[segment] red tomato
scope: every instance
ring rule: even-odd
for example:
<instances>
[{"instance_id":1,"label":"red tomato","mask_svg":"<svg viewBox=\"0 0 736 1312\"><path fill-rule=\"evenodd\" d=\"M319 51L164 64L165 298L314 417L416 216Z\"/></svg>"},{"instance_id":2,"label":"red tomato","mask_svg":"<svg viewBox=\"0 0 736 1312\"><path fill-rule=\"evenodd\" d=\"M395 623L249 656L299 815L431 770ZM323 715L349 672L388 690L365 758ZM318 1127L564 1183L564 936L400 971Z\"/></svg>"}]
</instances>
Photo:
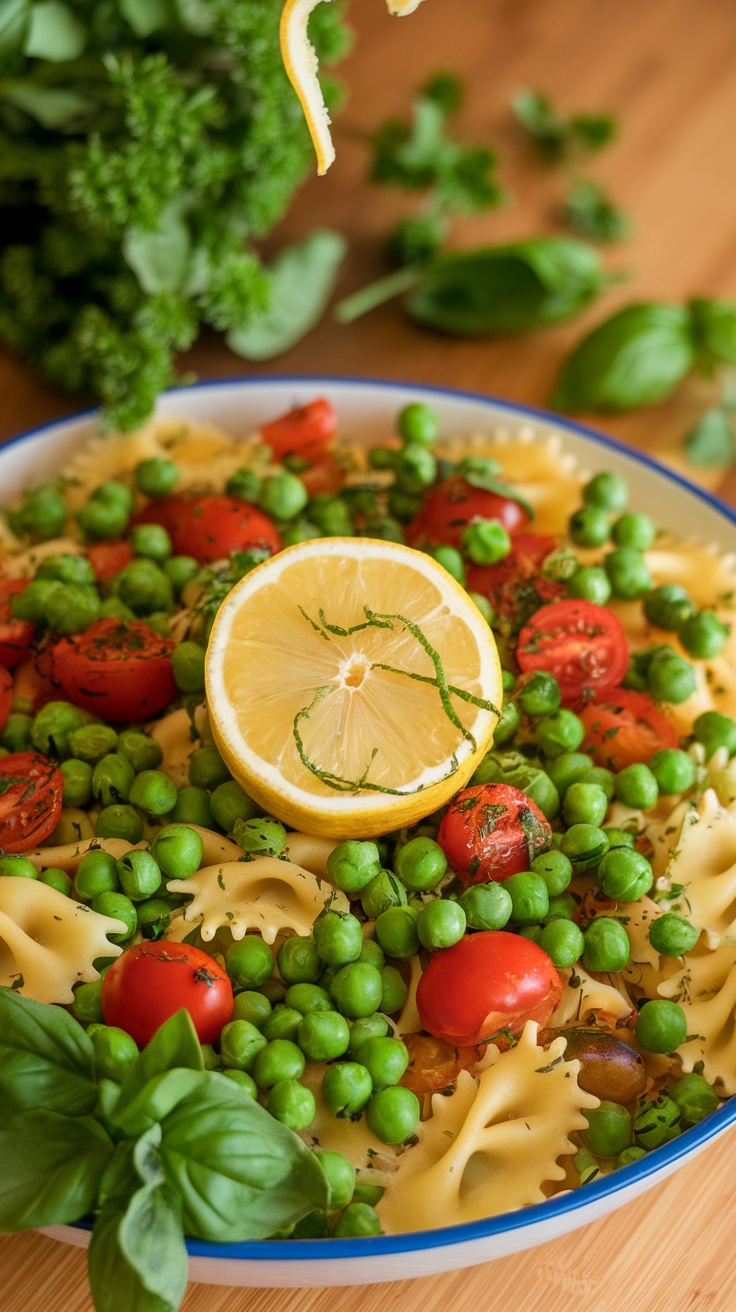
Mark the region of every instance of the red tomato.
<instances>
[{"instance_id":1,"label":"red tomato","mask_svg":"<svg viewBox=\"0 0 736 1312\"><path fill-rule=\"evenodd\" d=\"M504 931L483 931L466 936L451 947L436 951L419 981L416 997L418 1011L424 1030L451 1044L463 1047L480 1043L504 1029L518 1037L527 1021L535 1021L544 1028L555 1008L562 990L560 978L550 958L537 944L519 935Z\"/></svg>"},{"instance_id":2,"label":"red tomato","mask_svg":"<svg viewBox=\"0 0 736 1312\"><path fill-rule=\"evenodd\" d=\"M450 805L440 825L437 840L445 853L449 864L465 887L491 880L502 881L514 874L527 870L535 857L549 848L552 834L551 826L537 805L522 791L509 784L493 783L466 788L458 793Z\"/></svg>"},{"instance_id":3,"label":"red tomato","mask_svg":"<svg viewBox=\"0 0 736 1312\"><path fill-rule=\"evenodd\" d=\"M227 556L233 551L242 551L252 548L266 548L273 554L281 548L280 535L271 519L257 508L237 498L224 495L181 494L162 498L153 501L135 516L135 523L157 523L166 528L172 539L174 553L192 556L204 564Z\"/></svg>"},{"instance_id":4,"label":"red tomato","mask_svg":"<svg viewBox=\"0 0 736 1312\"><path fill-rule=\"evenodd\" d=\"M27 659L13 670L14 690L13 695L19 704L25 703L24 709L31 713L35 714L48 702L57 698L58 690L49 679L42 676L34 659Z\"/></svg>"},{"instance_id":5,"label":"red tomato","mask_svg":"<svg viewBox=\"0 0 736 1312\"><path fill-rule=\"evenodd\" d=\"M680 744L677 732L673 724L655 705L648 693L621 688L614 688L578 712L586 730L581 750L590 751L597 765L616 771L636 762L648 762L655 752L665 748L678 748Z\"/></svg>"},{"instance_id":6,"label":"red tomato","mask_svg":"<svg viewBox=\"0 0 736 1312\"><path fill-rule=\"evenodd\" d=\"M135 556L129 544L122 540L108 539L89 544L86 549L86 555L94 571L98 581L105 581L113 577L129 564Z\"/></svg>"},{"instance_id":7,"label":"red tomato","mask_svg":"<svg viewBox=\"0 0 736 1312\"><path fill-rule=\"evenodd\" d=\"M310 498L324 494L335 495L342 489L344 478L343 471L333 455L325 452L325 455L314 461L310 466L299 473L300 478L306 488Z\"/></svg>"},{"instance_id":8,"label":"red tomato","mask_svg":"<svg viewBox=\"0 0 736 1312\"><path fill-rule=\"evenodd\" d=\"M567 599L544 606L533 614L519 634L516 652L517 661L522 671L544 670L554 675L560 686L563 702L572 702L582 698L587 699L620 683L628 668L629 657L626 633L617 617L606 608L584 600Z\"/></svg>"},{"instance_id":9,"label":"red tomato","mask_svg":"<svg viewBox=\"0 0 736 1312\"><path fill-rule=\"evenodd\" d=\"M63 778L60 768L46 756L35 752L12 753L0 760L0 846L6 853L20 853L35 848L54 831L61 813Z\"/></svg>"},{"instance_id":10,"label":"red tomato","mask_svg":"<svg viewBox=\"0 0 736 1312\"><path fill-rule=\"evenodd\" d=\"M28 579L0 579L0 667L12 668L25 658L30 648L36 628L32 622L14 617L12 611L12 598L25 590Z\"/></svg>"},{"instance_id":11,"label":"red tomato","mask_svg":"<svg viewBox=\"0 0 736 1312\"><path fill-rule=\"evenodd\" d=\"M419 512L406 526L405 535L407 544L420 547L443 544L459 547L464 529L476 519L498 519L511 534L529 522L529 514L522 505L512 498L472 486L461 475L452 475L430 491Z\"/></svg>"},{"instance_id":12,"label":"red tomato","mask_svg":"<svg viewBox=\"0 0 736 1312\"><path fill-rule=\"evenodd\" d=\"M145 1046L162 1024L182 1008L189 1012L200 1042L209 1044L218 1038L224 1025L231 1019L233 1008L233 991L228 975L212 957L194 946L160 940L156 942L144 942L127 949L113 963L104 978L101 990L101 1005L106 1024L120 1028L129 1034L140 1047Z\"/></svg>"},{"instance_id":13,"label":"red tomato","mask_svg":"<svg viewBox=\"0 0 736 1312\"><path fill-rule=\"evenodd\" d=\"M295 455L310 459L319 458L335 439L338 425L337 416L333 407L327 399L319 398L304 406L295 408L260 428L261 439L270 447L276 460L281 462L286 456Z\"/></svg>"},{"instance_id":14,"label":"red tomato","mask_svg":"<svg viewBox=\"0 0 736 1312\"><path fill-rule=\"evenodd\" d=\"M11 710L14 686L12 677L7 669L0 667L0 733L4 728Z\"/></svg>"},{"instance_id":15,"label":"red tomato","mask_svg":"<svg viewBox=\"0 0 736 1312\"><path fill-rule=\"evenodd\" d=\"M421 1097L455 1085L460 1069L472 1069L483 1054L474 1047L459 1048L429 1034L413 1033L401 1035L409 1053L409 1064L399 1083Z\"/></svg>"},{"instance_id":16,"label":"red tomato","mask_svg":"<svg viewBox=\"0 0 736 1312\"><path fill-rule=\"evenodd\" d=\"M513 622L515 627L525 623L529 616L542 605L564 595L565 589L563 584L542 573L543 562L557 547L557 540L549 535L521 531L513 535L510 553L496 564L488 566L467 563L467 588L486 596L497 612Z\"/></svg>"},{"instance_id":17,"label":"red tomato","mask_svg":"<svg viewBox=\"0 0 736 1312\"><path fill-rule=\"evenodd\" d=\"M175 646L174 642L157 634L141 620L122 621L112 618L97 619L84 633L60 639L43 653L42 669L74 704L112 721L134 721L149 718L164 708L176 695L177 689L172 670L171 654Z\"/></svg>"}]
</instances>

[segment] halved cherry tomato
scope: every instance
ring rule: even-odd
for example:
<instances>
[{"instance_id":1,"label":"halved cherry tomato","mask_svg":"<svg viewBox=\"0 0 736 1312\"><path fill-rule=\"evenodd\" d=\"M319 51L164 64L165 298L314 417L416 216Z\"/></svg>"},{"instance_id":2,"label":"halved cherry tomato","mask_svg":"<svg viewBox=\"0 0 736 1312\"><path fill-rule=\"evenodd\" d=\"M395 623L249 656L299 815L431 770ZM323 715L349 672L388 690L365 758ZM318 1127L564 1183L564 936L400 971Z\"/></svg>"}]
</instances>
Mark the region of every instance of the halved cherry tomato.
<instances>
[{"instance_id":1,"label":"halved cherry tomato","mask_svg":"<svg viewBox=\"0 0 736 1312\"><path fill-rule=\"evenodd\" d=\"M112 578L129 564L135 556L129 544L122 540L109 539L91 543L86 547L86 555L94 571L97 580L101 582Z\"/></svg>"},{"instance_id":2,"label":"halved cherry tomato","mask_svg":"<svg viewBox=\"0 0 736 1312\"><path fill-rule=\"evenodd\" d=\"M514 627L519 627L542 605L564 595L564 585L542 572L543 561L557 548L557 541L553 536L524 531L513 534L510 552L496 564L484 566L469 563L467 567L467 588L487 597L496 612L511 621Z\"/></svg>"},{"instance_id":3,"label":"halved cherry tomato","mask_svg":"<svg viewBox=\"0 0 736 1312\"><path fill-rule=\"evenodd\" d=\"M466 788L457 794L442 820L437 837L451 867L465 887L492 880L502 881L514 874L527 870L535 857L549 848L552 837L551 826L537 805L522 791L509 784L493 783Z\"/></svg>"},{"instance_id":4,"label":"halved cherry tomato","mask_svg":"<svg viewBox=\"0 0 736 1312\"><path fill-rule=\"evenodd\" d=\"M262 547L275 554L281 547L280 536L272 520L259 509L237 498L224 495L181 494L156 499L135 516L135 523L158 523L167 529L172 540L174 554L191 555L203 564L228 556L233 551L240 551Z\"/></svg>"},{"instance_id":5,"label":"halved cherry tomato","mask_svg":"<svg viewBox=\"0 0 736 1312\"><path fill-rule=\"evenodd\" d=\"M631 764L648 761L658 751L665 748L679 748L679 739L675 726L655 705L648 693L622 688L613 688L578 712L586 730L582 750L590 751L596 764L617 771Z\"/></svg>"},{"instance_id":6,"label":"halved cherry tomato","mask_svg":"<svg viewBox=\"0 0 736 1312\"><path fill-rule=\"evenodd\" d=\"M13 678L5 667L0 667L0 733L4 728L11 710L13 695Z\"/></svg>"},{"instance_id":7,"label":"halved cherry tomato","mask_svg":"<svg viewBox=\"0 0 736 1312\"><path fill-rule=\"evenodd\" d=\"M473 521L481 519L495 519L500 521L510 534L519 530L530 520L525 507L513 498L470 485L461 475L452 475L431 490L418 513L405 527L405 537L408 545L422 547L443 544L459 547L463 531Z\"/></svg>"},{"instance_id":8,"label":"halved cherry tomato","mask_svg":"<svg viewBox=\"0 0 736 1312\"><path fill-rule=\"evenodd\" d=\"M25 658L33 640L35 628L32 622L16 618L12 611L12 598L23 592L28 583L27 579L5 579L0 580L0 667L12 668Z\"/></svg>"},{"instance_id":9,"label":"halved cherry tomato","mask_svg":"<svg viewBox=\"0 0 736 1312\"><path fill-rule=\"evenodd\" d=\"M62 807L63 777L59 766L41 753L25 752L10 754L0 760L0 846L5 852L13 854L33 849L52 833L58 822Z\"/></svg>"},{"instance_id":10,"label":"halved cherry tomato","mask_svg":"<svg viewBox=\"0 0 736 1312\"><path fill-rule=\"evenodd\" d=\"M13 674L13 697L19 708L29 713L35 714L49 701L57 699L58 695L58 690L49 679L44 677L38 668L37 663L34 659L30 658L15 667Z\"/></svg>"},{"instance_id":11,"label":"halved cherry tomato","mask_svg":"<svg viewBox=\"0 0 736 1312\"><path fill-rule=\"evenodd\" d=\"M183 1008L189 1012L201 1043L215 1042L233 1014L233 991L227 972L211 957L194 946L160 940L156 942L144 942L127 949L114 961L104 977L101 992L101 1005L106 1024L124 1029L140 1047L145 1045L165 1021Z\"/></svg>"},{"instance_id":12,"label":"halved cherry tomato","mask_svg":"<svg viewBox=\"0 0 736 1312\"><path fill-rule=\"evenodd\" d=\"M517 1037L529 1019L545 1027L557 1004L562 988L560 978L549 956L534 941L506 931L484 931L468 935L449 948L439 950L431 958L417 988L416 1001L423 1028L436 1037L461 1047L478 1044L505 1029Z\"/></svg>"},{"instance_id":13,"label":"halved cherry tomato","mask_svg":"<svg viewBox=\"0 0 736 1312\"><path fill-rule=\"evenodd\" d=\"M280 461L291 455L300 456L310 460L320 457L333 442L337 433L338 422L335 410L327 398L318 398L306 405L295 408L261 427L260 434L263 441L271 448L275 460Z\"/></svg>"},{"instance_id":14,"label":"halved cherry tomato","mask_svg":"<svg viewBox=\"0 0 736 1312\"><path fill-rule=\"evenodd\" d=\"M546 670L558 680L563 702L570 703L582 698L588 699L620 683L628 668L629 656L625 630L616 616L606 608L584 600L566 599L548 604L534 613L519 634L516 652L517 661L522 671Z\"/></svg>"},{"instance_id":15,"label":"halved cherry tomato","mask_svg":"<svg viewBox=\"0 0 736 1312\"><path fill-rule=\"evenodd\" d=\"M299 472L299 477L306 488L310 498L323 494L334 495L340 491L343 485L344 475L340 466L332 454L326 452L305 469Z\"/></svg>"},{"instance_id":16,"label":"halved cherry tomato","mask_svg":"<svg viewBox=\"0 0 736 1312\"><path fill-rule=\"evenodd\" d=\"M409 1051L409 1064L399 1083L411 1090L418 1096L450 1088L454 1085L461 1069L472 1069L482 1055L475 1046L459 1048L429 1034L421 1033L402 1034L402 1040Z\"/></svg>"},{"instance_id":17,"label":"halved cherry tomato","mask_svg":"<svg viewBox=\"0 0 736 1312\"><path fill-rule=\"evenodd\" d=\"M177 689L172 670L171 654L176 643L157 634L143 620L122 621L112 618L97 619L84 633L60 639L45 651L39 663L41 672L53 681L73 704L113 721L134 721L148 718L163 709L176 695Z\"/></svg>"}]
</instances>

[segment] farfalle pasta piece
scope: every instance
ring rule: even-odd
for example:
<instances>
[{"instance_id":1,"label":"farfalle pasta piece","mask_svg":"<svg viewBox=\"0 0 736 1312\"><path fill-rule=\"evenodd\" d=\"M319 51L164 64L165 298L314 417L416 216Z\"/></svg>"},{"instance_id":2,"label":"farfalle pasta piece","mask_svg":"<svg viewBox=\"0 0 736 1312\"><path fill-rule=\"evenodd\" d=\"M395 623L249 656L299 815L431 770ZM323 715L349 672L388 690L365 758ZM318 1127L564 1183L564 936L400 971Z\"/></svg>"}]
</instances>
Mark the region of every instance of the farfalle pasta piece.
<instances>
[{"instance_id":1,"label":"farfalle pasta piece","mask_svg":"<svg viewBox=\"0 0 736 1312\"><path fill-rule=\"evenodd\" d=\"M475 456L497 459L504 466L504 475L534 508L534 531L547 534L561 533L565 530L570 516L580 505L581 489L584 479L572 454L564 451L559 434L550 433L541 438L531 426L512 432L498 427L493 434L476 434L441 443L439 449L442 455L453 461Z\"/></svg>"},{"instance_id":2,"label":"farfalle pasta piece","mask_svg":"<svg viewBox=\"0 0 736 1312\"><path fill-rule=\"evenodd\" d=\"M159 768L170 777L179 790L189 784L189 765L191 757L201 744L197 739L192 737L192 723L187 708L180 708L169 713L153 724L149 730L151 736L158 742L163 754Z\"/></svg>"},{"instance_id":3,"label":"farfalle pasta piece","mask_svg":"<svg viewBox=\"0 0 736 1312\"><path fill-rule=\"evenodd\" d=\"M125 932L126 926L119 920L101 915L50 887L35 880L2 875L0 879L0 986L11 987L23 995L45 1003L69 1004L73 1001L73 985L96 980L100 977L93 964L97 958L118 956L123 948L108 941L108 934Z\"/></svg>"},{"instance_id":4,"label":"farfalle pasta piece","mask_svg":"<svg viewBox=\"0 0 736 1312\"><path fill-rule=\"evenodd\" d=\"M619 976L608 975L605 980L589 975L578 962L574 968L559 971L564 986L556 1008L548 1023L549 1027L556 1029L583 1023L594 1013L603 1013L622 1019L630 1014L633 1005Z\"/></svg>"},{"instance_id":5,"label":"farfalle pasta piece","mask_svg":"<svg viewBox=\"0 0 736 1312\"><path fill-rule=\"evenodd\" d=\"M517 1045L504 1053L490 1049L478 1078L461 1070L454 1093L448 1096L437 1094L432 1098L432 1118L417 1127L418 1143L400 1156L391 1184L377 1208L386 1231L393 1233L427 1229L480 1219L545 1200L544 1182L565 1180L565 1172L558 1159L577 1150L569 1135L587 1126L583 1110L598 1106L598 1099L580 1089L577 1081L578 1061L565 1061L565 1039L559 1037L546 1050L537 1044L537 1024L528 1022Z\"/></svg>"},{"instance_id":6,"label":"farfalle pasta piece","mask_svg":"<svg viewBox=\"0 0 736 1312\"><path fill-rule=\"evenodd\" d=\"M715 948L721 943L736 943L736 808L722 806L715 791L709 788L704 792L697 809L692 808L686 813L678 839L665 873L671 894L661 905L666 910L671 909L685 915L698 930L707 932L708 947Z\"/></svg>"},{"instance_id":7,"label":"farfalle pasta piece","mask_svg":"<svg viewBox=\"0 0 736 1312\"><path fill-rule=\"evenodd\" d=\"M336 1117L327 1106L322 1095L322 1082L329 1065L324 1063L308 1062L301 1079L314 1095L316 1107L315 1117L301 1137L312 1147L339 1152L346 1156L358 1172L368 1172L372 1183L383 1186L387 1184L391 1172L395 1171L397 1150L384 1144L369 1128L364 1117L352 1122L349 1117Z\"/></svg>"},{"instance_id":8,"label":"farfalle pasta piece","mask_svg":"<svg viewBox=\"0 0 736 1312\"><path fill-rule=\"evenodd\" d=\"M62 869L72 876L83 859L90 851L104 851L117 860L135 847L146 847L145 843L132 844L126 840L118 838L105 838L91 837L77 842L38 848L23 853L24 857L32 862L40 870L51 868Z\"/></svg>"},{"instance_id":9,"label":"farfalle pasta piece","mask_svg":"<svg viewBox=\"0 0 736 1312\"><path fill-rule=\"evenodd\" d=\"M688 1073L694 1069L696 1063L702 1063L702 1073L707 1081L728 1097L736 1094L736 946L724 945L713 951L685 957L685 965L677 974L660 984L658 990L660 996L676 1001L684 1009L687 1020L687 1039L677 1050L684 1071Z\"/></svg>"},{"instance_id":10,"label":"farfalle pasta piece","mask_svg":"<svg viewBox=\"0 0 736 1312\"><path fill-rule=\"evenodd\" d=\"M260 857L250 862L236 861L205 867L187 879L168 881L168 891L193 895L193 901L173 916L166 937L180 941L196 927L205 943L211 941L221 927L229 929L234 939L241 939L249 931L258 931L266 943L272 944L280 932L289 931L305 936L310 934L315 919L327 906L340 911L349 911L349 902L345 894L333 887L311 872L290 862L268 857Z\"/></svg>"},{"instance_id":11,"label":"farfalle pasta piece","mask_svg":"<svg viewBox=\"0 0 736 1312\"><path fill-rule=\"evenodd\" d=\"M652 946L649 940L649 931L652 923L664 914L663 908L645 895L638 902L627 904L622 908L623 920L630 944L630 960L620 973L626 983L639 994L653 996L660 982L679 970L679 959L662 957Z\"/></svg>"}]
</instances>

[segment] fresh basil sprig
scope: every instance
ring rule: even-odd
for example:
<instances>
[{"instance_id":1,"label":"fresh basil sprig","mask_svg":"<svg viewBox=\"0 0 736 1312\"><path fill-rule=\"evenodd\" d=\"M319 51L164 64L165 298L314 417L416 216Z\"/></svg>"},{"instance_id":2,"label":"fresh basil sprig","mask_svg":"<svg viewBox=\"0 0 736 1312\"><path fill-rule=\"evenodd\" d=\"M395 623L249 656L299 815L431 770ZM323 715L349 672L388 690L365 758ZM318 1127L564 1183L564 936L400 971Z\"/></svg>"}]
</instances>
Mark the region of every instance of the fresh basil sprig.
<instances>
[{"instance_id":1,"label":"fresh basil sprig","mask_svg":"<svg viewBox=\"0 0 736 1312\"><path fill-rule=\"evenodd\" d=\"M329 1203L329 1186L317 1158L296 1135L222 1074L204 1069L201 1050L189 1014L182 1010L165 1023L138 1057L120 1085L95 1077L93 1044L81 1027L63 1008L38 1003L6 988L0 988L0 1231L8 1232L95 1217L89 1252L89 1279L97 1312L177 1312L188 1278L185 1234L216 1242L237 1242L265 1238Z\"/></svg>"},{"instance_id":2,"label":"fresh basil sprig","mask_svg":"<svg viewBox=\"0 0 736 1312\"><path fill-rule=\"evenodd\" d=\"M736 304L696 298L684 306L651 303L627 305L592 330L577 346L563 364L551 402L558 410L602 412L618 411L659 402L667 398L686 375L695 367L707 373L718 365L736 363Z\"/></svg>"}]
</instances>

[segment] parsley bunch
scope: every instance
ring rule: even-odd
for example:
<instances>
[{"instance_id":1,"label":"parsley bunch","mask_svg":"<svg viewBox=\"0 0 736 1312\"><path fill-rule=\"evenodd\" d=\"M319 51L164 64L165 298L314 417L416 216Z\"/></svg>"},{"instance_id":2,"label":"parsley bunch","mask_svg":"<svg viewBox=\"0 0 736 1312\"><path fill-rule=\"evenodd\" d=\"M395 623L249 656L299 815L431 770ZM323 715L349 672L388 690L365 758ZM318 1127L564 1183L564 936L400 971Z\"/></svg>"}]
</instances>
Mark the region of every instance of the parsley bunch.
<instances>
[{"instance_id":1,"label":"parsley bunch","mask_svg":"<svg viewBox=\"0 0 736 1312\"><path fill-rule=\"evenodd\" d=\"M272 0L113 0L76 0L7 0L0 33L0 214L5 241L0 263L0 337L55 383L71 391L88 391L102 402L106 422L130 429L148 416L160 391L172 382L172 354L191 345L203 323L221 331L241 332L269 305L269 278L251 245L279 220L311 163L311 148L301 109L283 70L278 38L279 6ZM338 6L320 5L311 18L310 37L322 62L338 59L348 43ZM329 102L335 104L335 87L324 87Z\"/></svg>"}]
</instances>

